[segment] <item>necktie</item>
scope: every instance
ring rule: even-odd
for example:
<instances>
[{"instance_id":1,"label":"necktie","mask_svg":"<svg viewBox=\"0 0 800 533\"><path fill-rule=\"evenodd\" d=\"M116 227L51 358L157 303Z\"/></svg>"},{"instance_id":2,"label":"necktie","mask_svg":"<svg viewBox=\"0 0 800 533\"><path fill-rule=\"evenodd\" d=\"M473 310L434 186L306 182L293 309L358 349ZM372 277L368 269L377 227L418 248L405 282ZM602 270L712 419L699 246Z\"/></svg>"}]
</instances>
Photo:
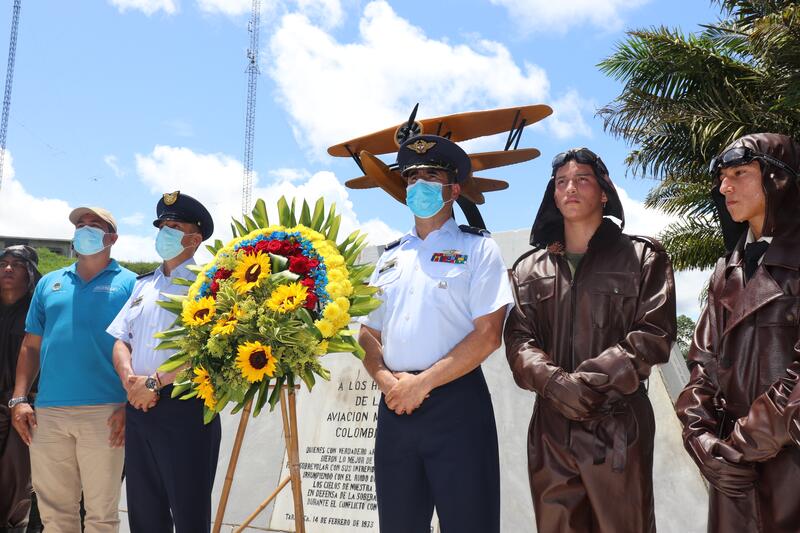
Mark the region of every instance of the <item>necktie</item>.
<instances>
[{"instance_id":1,"label":"necktie","mask_svg":"<svg viewBox=\"0 0 800 533\"><path fill-rule=\"evenodd\" d=\"M769 243L765 241L759 241L750 243L745 246L744 255L745 264L744 267L745 275L747 279L751 278L758 266L760 258L762 257L768 247Z\"/></svg>"}]
</instances>

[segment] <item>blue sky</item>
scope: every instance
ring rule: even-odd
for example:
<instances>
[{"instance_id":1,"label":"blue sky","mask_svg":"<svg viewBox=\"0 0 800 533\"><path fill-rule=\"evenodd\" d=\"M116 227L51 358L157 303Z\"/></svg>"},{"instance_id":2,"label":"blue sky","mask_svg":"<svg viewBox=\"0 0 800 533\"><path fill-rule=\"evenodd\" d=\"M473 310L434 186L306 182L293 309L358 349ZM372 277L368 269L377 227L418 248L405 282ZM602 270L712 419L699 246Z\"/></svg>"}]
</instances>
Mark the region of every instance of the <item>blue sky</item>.
<instances>
[{"instance_id":1,"label":"blue sky","mask_svg":"<svg viewBox=\"0 0 800 533\"><path fill-rule=\"evenodd\" d=\"M540 148L543 157L530 162L481 174L510 181L510 190L488 194L483 216L493 232L529 227L549 173L552 155L571 146L588 145L602 156L624 195L631 233L654 234L668 219L643 209L640 201L654 182L625 174L623 160L629 147L606 134L594 111L618 95L622 86L599 72L595 65L612 52L626 30L664 24L690 31L719 17L718 7L703 0L407 0L387 2L383 0L265 0L262 16L255 155L257 185L254 194L273 204L280 194L335 200L345 215L345 228L364 227L378 244L409 228L410 213L380 190L348 191L341 183L360 173L350 160L329 158L324 150L328 145L403 121L415 102L420 102L419 116L546 102L557 113L525 132L520 146ZM71 207L102 204L119 219L121 238L114 255L127 259L154 259L152 217L160 193L179 189L209 204L217 224L216 238L228 239L228 220L240 210L248 32L250 0L87 0L76 2L23 0L7 147L9 155L0 197L0 234L70 237L72 230L66 218ZM683 310L696 315L696 296L706 274L692 273L680 276ZM12 2L8 0L0 13L0 46L7 45ZM474 150L501 149L502 139L490 138L471 143Z\"/></svg>"}]
</instances>

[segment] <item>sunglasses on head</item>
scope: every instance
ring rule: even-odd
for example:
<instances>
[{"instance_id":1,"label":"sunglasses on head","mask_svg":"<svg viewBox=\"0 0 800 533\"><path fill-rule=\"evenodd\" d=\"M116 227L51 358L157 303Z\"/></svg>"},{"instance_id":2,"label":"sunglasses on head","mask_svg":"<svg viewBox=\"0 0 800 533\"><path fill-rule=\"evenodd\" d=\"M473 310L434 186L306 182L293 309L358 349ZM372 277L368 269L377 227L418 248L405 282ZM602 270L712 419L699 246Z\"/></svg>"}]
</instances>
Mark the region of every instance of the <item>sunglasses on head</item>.
<instances>
[{"instance_id":1,"label":"sunglasses on head","mask_svg":"<svg viewBox=\"0 0 800 533\"><path fill-rule=\"evenodd\" d=\"M553 158L552 163L553 174L559 168L571 160L573 160L580 164L588 164L593 166L602 174L608 176L609 174L607 168L600 157L587 148L570 149L558 154Z\"/></svg>"},{"instance_id":2,"label":"sunglasses on head","mask_svg":"<svg viewBox=\"0 0 800 533\"><path fill-rule=\"evenodd\" d=\"M797 178L797 172L791 168L784 162L771 156L753 150L748 147L740 146L728 150L711 160L709 167L709 172L712 177L716 178L720 170L727 167L744 165L756 160L765 162L783 170L792 177Z\"/></svg>"}]
</instances>

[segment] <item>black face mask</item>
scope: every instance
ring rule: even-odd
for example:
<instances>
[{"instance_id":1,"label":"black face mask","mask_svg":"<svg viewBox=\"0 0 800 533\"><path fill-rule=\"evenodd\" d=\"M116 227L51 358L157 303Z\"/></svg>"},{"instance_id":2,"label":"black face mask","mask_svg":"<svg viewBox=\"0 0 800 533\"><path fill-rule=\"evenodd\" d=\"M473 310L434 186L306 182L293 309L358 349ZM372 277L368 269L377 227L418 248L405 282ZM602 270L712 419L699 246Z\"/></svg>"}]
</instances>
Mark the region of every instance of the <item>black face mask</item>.
<instances>
[{"instance_id":1,"label":"black face mask","mask_svg":"<svg viewBox=\"0 0 800 533\"><path fill-rule=\"evenodd\" d=\"M552 175L554 176L558 168L559 168L571 160L573 160L580 164L587 164L592 166L596 171L598 177L610 175L607 168L600 157L587 148L579 148L565 151L556 155L552 161Z\"/></svg>"},{"instance_id":2,"label":"black face mask","mask_svg":"<svg viewBox=\"0 0 800 533\"><path fill-rule=\"evenodd\" d=\"M778 159L763 153L757 152L748 147L743 146L740 146L729 149L711 160L709 167L709 172L713 179L717 179L720 169L732 166L737 166L744 165L756 160L769 164L786 172L790 177L797 178L797 173L785 163Z\"/></svg>"}]
</instances>

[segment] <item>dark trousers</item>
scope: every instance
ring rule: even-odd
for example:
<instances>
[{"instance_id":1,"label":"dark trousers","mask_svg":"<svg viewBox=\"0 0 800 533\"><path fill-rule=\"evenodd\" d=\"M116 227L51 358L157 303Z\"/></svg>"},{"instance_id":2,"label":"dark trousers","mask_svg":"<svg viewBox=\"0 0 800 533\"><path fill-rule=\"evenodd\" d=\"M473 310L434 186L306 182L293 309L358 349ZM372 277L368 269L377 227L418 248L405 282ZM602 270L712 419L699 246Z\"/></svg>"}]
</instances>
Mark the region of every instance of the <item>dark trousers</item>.
<instances>
[{"instance_id":1,"label":"dark trousers","mask_svg":"<svg viewBox=\"0 0 800 533\"><path fill-rule=\"evenodd\" d=\"M7 394L0 394L1 403L0 408L0 531L17 531L24 532L28 523L28 517L31 506L31 496L32 492L30 458L28 447L21 439L11 423L10 410L7 406Z\"/></svg>"},{"instance_id":2,"label":"dark trousers","mask_svg":"<svg viewBox=\"0 0 800 533\"><path fill-rule=\"evenodd\" d=\"M210 531L211 511L211 494L218 460L221 432L219 416L206 426L203 422L203 403L198 399L182 400L170 398L172 386L162 389L158 404L146 413L127 404L126 415L125 471L129 522L132 533L172 533L174 524L176 533L201 533Z\"/></svg>"},{"instance_id":3,"label":"dark trousers","mask_svg":"<svg viewBox=\"0 0 800 533\"><path fill-rule=\"evenodd\" d=\"M429 533L434 506L439 518L442 533L500 533L500 491L497 434L491 399L480 367L465 376L434 390L418 409L410 415L397 415L387 408L383 396L379 407L375 454L376 489L381 533Z\"/></svg>"}]
</instances>

